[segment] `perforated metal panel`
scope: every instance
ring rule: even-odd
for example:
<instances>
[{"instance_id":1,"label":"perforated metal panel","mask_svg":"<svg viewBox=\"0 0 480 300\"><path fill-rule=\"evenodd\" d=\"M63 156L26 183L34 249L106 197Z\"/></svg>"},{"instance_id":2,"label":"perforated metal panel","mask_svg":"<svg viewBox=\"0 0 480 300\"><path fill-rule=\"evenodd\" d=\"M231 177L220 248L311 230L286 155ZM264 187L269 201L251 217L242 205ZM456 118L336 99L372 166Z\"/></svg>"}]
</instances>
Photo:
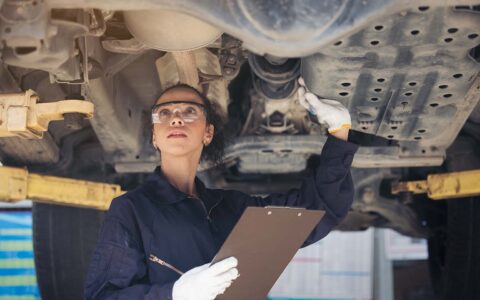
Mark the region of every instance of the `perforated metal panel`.
<instances>
[{"instance_id":1,"label":"perforated metal panel","mask_svg":"<svg viewBox=\"0 0 480 300\"><path fill-rule=\"evenodd\" d=\"M441 147L450 143L468 116L473 101L479 100L466 96L480 70L480 64L469 54L480 42L480 13L465 7L441 7L433 8L422 6L412 8L371 22L365 27L339 39L319 52L302 60L302 72L308 85L315 94L327 98L341 101L350 109L354 128L369 133L396 140L420 142L424 145Z\"/></svg>"}]
</instances>

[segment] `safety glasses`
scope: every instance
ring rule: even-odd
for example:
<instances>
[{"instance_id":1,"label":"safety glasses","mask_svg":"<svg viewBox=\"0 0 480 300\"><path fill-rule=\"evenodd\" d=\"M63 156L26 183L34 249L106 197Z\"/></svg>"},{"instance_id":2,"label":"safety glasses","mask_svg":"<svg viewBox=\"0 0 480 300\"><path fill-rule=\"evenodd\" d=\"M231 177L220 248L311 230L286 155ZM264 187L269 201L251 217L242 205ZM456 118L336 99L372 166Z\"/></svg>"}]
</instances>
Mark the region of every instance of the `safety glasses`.
<instances>
[{"instance_id":1,"label":"safety glasses","mask_svg":"<svg viewBox=\"0 0 480 300\"><path fill-rule=\"evenodd\" d=\"M165 124L169 122L174 115L178 113L182 120L189 123L194 122L206 116L205 106L202 104L190 101L178 100L180 101L171 101L157 104L152 107L152 123Z\"/></svg>"}]
</instances>

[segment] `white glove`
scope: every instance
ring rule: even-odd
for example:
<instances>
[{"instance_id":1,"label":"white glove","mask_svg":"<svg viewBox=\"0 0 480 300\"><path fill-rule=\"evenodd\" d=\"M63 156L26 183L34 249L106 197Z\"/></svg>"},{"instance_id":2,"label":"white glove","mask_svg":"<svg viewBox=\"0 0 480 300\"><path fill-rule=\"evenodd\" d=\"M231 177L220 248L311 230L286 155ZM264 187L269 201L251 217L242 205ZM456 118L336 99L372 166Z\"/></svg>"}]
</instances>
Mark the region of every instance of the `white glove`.
<instances>
[{"instance_id":1,"label":"white glove","mask_svg":"<svg viewBox=\"0 0 480 300\"><path fill-rule=\"evenodd\" d=\"M218 295L223 293L239 275L236 267L238 263L237 259L234 257L229 257L209 267L210 263L208 263L192 269L182 275L174 284L172 292L172 296L173 300L213 300Z\"/></svg>"},{"instance_id":2,"label":"white glove","mask_svg":"<svg viewBox=\"0 0 480 300\"><path fill-rule=\"evenodd\" d=\"M297 91L300 103L304 107L310 112L317 117L319 123L326 124L330 133L334 133L344 128L351 128L351 118L349 112L346 107L342 105L339 101L326 99L320 99L314 94L309 91L305 85L304 79L301 76L298 81L300 85Z\"/></svg>"}]
</instances>

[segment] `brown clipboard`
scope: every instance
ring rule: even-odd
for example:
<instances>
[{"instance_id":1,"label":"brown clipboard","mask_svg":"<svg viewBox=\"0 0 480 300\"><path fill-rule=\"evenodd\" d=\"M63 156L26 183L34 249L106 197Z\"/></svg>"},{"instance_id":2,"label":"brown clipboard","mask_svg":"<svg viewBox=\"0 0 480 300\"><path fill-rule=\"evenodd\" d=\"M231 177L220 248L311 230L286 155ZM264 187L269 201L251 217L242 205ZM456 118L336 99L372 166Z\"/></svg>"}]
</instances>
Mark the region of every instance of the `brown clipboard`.
<instances>
[{"instance_id":1,"label":"brown clipboard","mask_svg":"<svg viewBox=\"0 0 480 300\"><path fill-rule=\"evenodd\" d=\"M326 211L314 210L308 210L304 208L266 206L268 207L247 207L241 217L210 264L212 264L234 255L238 260L238 270L240 275L224 293L216 297L217 300L263 300L267 298L268 293L297 251L324 215Z\"/></svg>"}]
</instances>

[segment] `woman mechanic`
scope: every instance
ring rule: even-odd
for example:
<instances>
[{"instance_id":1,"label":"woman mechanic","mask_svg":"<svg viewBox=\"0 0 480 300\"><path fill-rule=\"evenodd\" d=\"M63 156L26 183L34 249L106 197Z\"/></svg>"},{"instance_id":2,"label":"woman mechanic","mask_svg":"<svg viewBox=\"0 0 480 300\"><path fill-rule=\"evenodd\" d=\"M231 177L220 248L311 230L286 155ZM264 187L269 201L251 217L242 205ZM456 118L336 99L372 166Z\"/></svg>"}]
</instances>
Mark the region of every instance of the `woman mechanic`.
<instances>
[{"instance_id":1,"label":"woman mechanic","mask_svg":"<svg viewBox=\"0 0 480 300\"><path fill-rule=\"evenodd\" d=\"M337 101L320 99L305 89L304 82L300 79L299 97L300 103L328 127L329 135L321 153L320 162L311 176L305 177L299 189L292 189L285 193L274 193L265 197L251 196L239 191L206 188L195 174L201 158L216 161L223 153L223 136L219 116L209 100L194 88L183 84L166 89L157 100L152 110L153 134L152 138L153 146L161 153L160 164L142 185L114 199L105 217L90 265L85 284L85 299L147 299L202 300L213 299L224 291L238 275L236 257L229 257L209 267L211 261L244 211L247 206L265 206L269 205L299 207L325 210L326 214L314 229L302 246L307 246L323 238L344 218L352 203L354 190L350 172L351 163L358 146L347 141L351 122L348 110Z\"/></svg>"}]
</instances>

